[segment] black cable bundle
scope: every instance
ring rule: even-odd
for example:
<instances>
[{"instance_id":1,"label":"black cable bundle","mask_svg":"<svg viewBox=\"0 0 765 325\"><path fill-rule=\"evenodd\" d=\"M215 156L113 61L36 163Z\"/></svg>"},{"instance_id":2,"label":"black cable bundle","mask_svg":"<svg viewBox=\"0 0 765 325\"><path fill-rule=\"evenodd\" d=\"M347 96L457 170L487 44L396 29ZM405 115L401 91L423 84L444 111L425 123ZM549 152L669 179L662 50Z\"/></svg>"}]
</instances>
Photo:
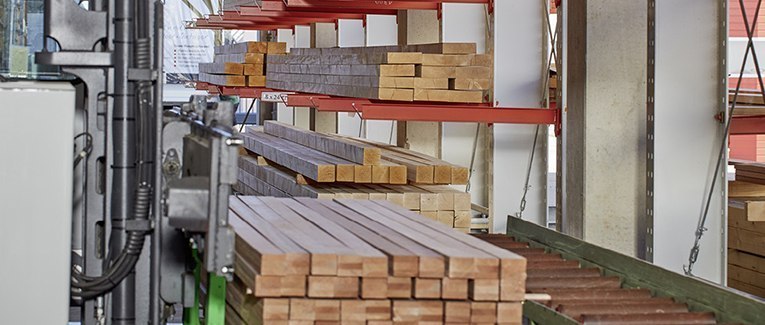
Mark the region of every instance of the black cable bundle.
<instances>
[{"instance_id":1,"label":"black cable bundle","mask_svg":"<svg viewBox=\"0 0 765 325\"><path fill-rule=\"evenodd\" d=\"M71 296L85 300L92 299L112 290L118 284L132 271L136 264L143 248L146 231L129 231L126 243L120 254L112 265L100 276L96 277L92 277L81 274L76 270L72 271L73 276ZM151 205L152 191L147 185L140 185L136 191L136 196L134 210L134 220L148 220Z\"/></svg>"}]
</instances>

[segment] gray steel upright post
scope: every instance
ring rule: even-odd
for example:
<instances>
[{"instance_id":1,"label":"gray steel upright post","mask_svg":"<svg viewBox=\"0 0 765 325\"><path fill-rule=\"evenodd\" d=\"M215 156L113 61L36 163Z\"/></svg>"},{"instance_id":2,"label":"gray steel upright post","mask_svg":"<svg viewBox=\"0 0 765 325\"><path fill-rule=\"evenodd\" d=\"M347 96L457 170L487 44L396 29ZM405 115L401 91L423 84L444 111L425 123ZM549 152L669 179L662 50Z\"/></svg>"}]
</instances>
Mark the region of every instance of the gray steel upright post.
<instances>
[{"instance_id":1,"label":"gray steel upright post","mask_svg":"<svg viewBox=\"0 0 765 325\"><path fill-rule=\"evenodd\" d=\"M162 223L160 219L162 214L162 208L160 204L162 197L162 166L161 162L162 156L162 115L163 103L162 99L164 79L163 70L163 41L164 37L163 14L164 6L162 1L155 1L154 17L154 68L157 72L157 80L154 87L154 105L153 109L154 115L154 151L153 156L154 166L154 204L152 208L155 228L151 238L150 286L149 307L149 320L151 325L159 325L161 321L162 308L163 302L160 296L160 271L162 232Z\"/></svg>"},{"instance_id":2,"label":"gray steel upright post","mask_svg":"<svg viewBox=\"0 0 765 325\"><path fill-rule=\"evenodd\" d=\"M111 218L112 222L110 252L112 262L124 247L127 237L125 231L125 221L130 218L133 204L136 174L135 93L134 84L128 80L128 69L132 66L134 34L135 1L115 1L114 18L114 58L115 66L114 83L113 136L112 140L114 163L110 166L113 177L112 190ZM112 292L111 316L112 324L133 324L135 320L135 275L132 271Z\"/></svg>"}]
</instances>

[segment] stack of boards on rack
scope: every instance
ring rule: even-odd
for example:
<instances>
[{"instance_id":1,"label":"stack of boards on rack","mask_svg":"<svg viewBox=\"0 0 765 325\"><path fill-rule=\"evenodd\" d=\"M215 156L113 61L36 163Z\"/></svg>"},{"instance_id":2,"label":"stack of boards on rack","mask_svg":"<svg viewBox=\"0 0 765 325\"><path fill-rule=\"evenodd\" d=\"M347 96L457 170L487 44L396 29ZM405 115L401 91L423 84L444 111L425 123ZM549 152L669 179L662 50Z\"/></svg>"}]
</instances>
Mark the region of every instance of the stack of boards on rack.
<instances>
[{"instance_id":1,"label":"stack of boards on rack","mask_svg":"<svg viewBox=\"0 0 765 325\"><path fill-rule=\"evenodd\" d=\"M340 199L329 200L231 196L229 221L236 233L235 279L226 289L226 324L349 324L370 325L468 323L503 324L521 324L526 275L526 261L523 257L468 235L460 233L388 202Z\"/></svg>"},{"instance_id":2,"label":"stack of boards on rack","mask_svg":"<svg viewBox=\"0 0 765 325\"><path fill-rule=\"evenodd\" d=\"M728 182L728 286L761 297L765 297L765 238L765 164L739 161L735 161L736 171L736 180Z\"/></svg>"},{"instance_id":3,"label":"stack of boards on rack","mask_svg":"<svg viewBox=\"0 0 765 325\"><path fill-rule=\"evenodd\" d=\"M468 180L468 169L419 153L389 145L368 140L314 132L273 121L267 121L263 127L250 127L242 135L245 151L239 157L239 181L235 189L243 194L282 197L305 197L323 199L339 199L386 200L464 232L469 232L472 218L470 194L455 189L447 184L466 184Z\"/></svg>"},{"instance_id":4,"label":"stack of boards on rack","mask_svg":"<svg viewBox=\"0 0 765 325\"><path fill-rule=\"evenodd\" d=\"M252 87L264 87L266 83L266 76L265 76L266 64L265 55L286 54L286 43L280 42L244 42L234 44L215 47L215 53L214 62L210 63L199 63L199 81L215 85L225 86Z\"/></svg>"},{"instance_id":5,"label":"stack of boards on rack","mask_svg":"<svg viewBox=\"0 0 765 325\"><path fill-rule=\"evenodd\" d=\"M343 48L293 48L289 55L268 55L267 84L268 88L338 96L401 101L425 101L467 103L482 103L487 101L486 91L492 87L492 59L490 55L476 54L476 43L438 43L418 45Z\"/></svg>"}]
</instances>

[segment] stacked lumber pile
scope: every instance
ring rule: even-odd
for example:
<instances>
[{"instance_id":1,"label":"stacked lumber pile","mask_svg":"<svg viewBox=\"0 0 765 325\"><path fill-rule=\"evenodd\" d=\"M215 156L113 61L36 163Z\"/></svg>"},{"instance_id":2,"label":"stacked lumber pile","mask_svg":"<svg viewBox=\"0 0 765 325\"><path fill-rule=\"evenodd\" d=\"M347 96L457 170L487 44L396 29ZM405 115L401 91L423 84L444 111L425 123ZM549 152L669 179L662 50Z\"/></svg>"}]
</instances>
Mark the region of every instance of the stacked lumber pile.
<instances>
[{"instance_id":1,"label":"stacked lumber pile","mask_svg":"<svg viewBox=\"0 0 765 325\"><path fill-rule=\"evenodd\" d=\"M286 43L280 42L245 42L215 47L215 53L214 62L210 63L199 63L199 81L221 86L258 87L265 87L266 81L265 71L266 67L265 55L277 55L286 53Z\"/></svg>"},{"instance_id":2,"label":"stacked lumber pile","mask_svg":"<svg viewBox=\"0 0 765 325\"><path fill-rule=\"evenodd\" d=\"M754 184L741 181L729 182L728 229L728 286L762 297L765 297L765 185Z\"/></svg>"},{"instance_id":3,"label":"stacked lumber pile","mask_svg":"<svg viewBox=\"0 0 765 325\"><path fill-rule=\"evenodd\" d=\"M227 324L257 324L297 322L301 324L331 323L335 324L456 323L521 324L526 275L526 260L520 256L467 235L456 232L387 202L344 200L285 199L243 196L231 198L229 221L236 233L235 279L227 287Z\"/></svg>"},{"instance_id":4,"label":"stacked lumber pile","mask_svg":"<svg viewBox=\"0 0 765 325\"><path fill-rule=\"evenodd\" d=\"M419 45L314 49L316 48L293 49L289 55L268 55L267 86L270 88L338 96L401 101L429 101L467 103L481 103L486 101L485 91L492 87L492 56L476 54L476 45L472 43L439 43Z\"/></svg>"},{"instance_id":5,"label":"stacked lumber pile","mask_svg":"<svg viewBox=\"0 0 765 325\"><path fill-rule=\"evenodd\" d=\"M765 185L765 163L744 162L740 162L735 163L736 173L736 179L742 181L764 185Z\"/></svg>"},{"instance_id":6,"label":"stacked lumber pile","mask_svg":"<svg viewBox=\"0 0 765 325\"><path fill-rule=\"evenodd\" d=\"M444 184L463 184L467 182L468 172L466 168L455 166L443 161L404 149L360 139L349 138L303 130L289 125L268 120L263 128L251 127L243 135L246 151L239 158L239 180L234 189L246 195L258 195L280 197L305 197L323 199L337 199L385 200L464 232L470 232L472 218L470 194L459 191Z\"/></svg>"}]
</instances>

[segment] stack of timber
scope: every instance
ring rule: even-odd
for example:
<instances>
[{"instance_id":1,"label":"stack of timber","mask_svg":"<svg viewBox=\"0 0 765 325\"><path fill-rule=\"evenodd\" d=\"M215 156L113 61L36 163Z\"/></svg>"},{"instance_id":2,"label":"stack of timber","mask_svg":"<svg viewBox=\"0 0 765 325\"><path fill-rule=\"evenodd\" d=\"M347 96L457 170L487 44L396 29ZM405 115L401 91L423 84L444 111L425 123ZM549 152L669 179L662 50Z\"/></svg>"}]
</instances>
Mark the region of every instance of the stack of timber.
<instances>
[{"instance_id":1,"label":"stack of timber","mask_svg":"<svg viewBox=\"0 0 765 325\"><path fill-rule=\"evenodd\" d=\"M277 122L267 121L264 128L251 128L243 135L246 151L239 158L239 182L234 188L242 194L282 197L305 197L321 199L336 199L385 200L464 232L469 232L472 219L470 194L442 184L467 182L467 169L403 149L358 139L347 138L308 131Z\"/></svg>"},{"instance_id":2,"label":"stack of timber","mask_svg":"<svg viewBox=\"0 0 765 325\"><path fill-rule=\"evenodd\" d=\"M294 49L289 55L268 55L267 86L270 88L338 96L401 101L426 101L468 103L485 103L485 94L492 86L492 59L490 55L476 54L476 45L472 43L440 43L419 45L316 49L312 48Z\"/></svg>"},{"instance_id":3,"label":"stack of timber","mask_svg":"<svg viewBox=\"0 0 765 325\"><path fill-rule=\"evenodd\" d=\"M756 89L741 89L737 97L735 94L735 89L729 89L729 102L731 106L735 103L736 110L732 113L736 116L758 116L765 115L765 102L762 96L762 92Z\"/></svg>"},{"instance_id":4,"label":"stack of timber","mask_svg":"<svg viewBox=\"0 0 765 325\"><path fill-rule=\"evenodd\" d=\"M523 257L447 228L433 221L386 202L347 200L284 199L263 197L242 196L230 198L229 221L236 233L235 279L227 287L227 323L232 324L371 324L428 324L457 323L520 324L522 320L522 301L525 295L526 261Z\"/></svg>"},{"instance_id":5,"label":"stack of timber","mask_svg":"<svg viewBox=\"0 0 765 325\"><path fill-rule=\"evenodd\" d=\"M266 81L265 71L266 69L265 55L282 55L286 53L286 43L280 42L245 42L215 47L215 53L214 62L210 63L199 63L199 81L221 86L256 87L265 87Z\"/></svg>"},{"instance_id":6,"label":"stack of timber","mask_svg":"<svg viewBox=\"0 0 765 325\"><path fill-rule=\"evenodd\" d=\"M733 288L765 298L765 185L751 183L740 181L729 182L728 223L728 285Z\"/></svg>"}]
</instances>

